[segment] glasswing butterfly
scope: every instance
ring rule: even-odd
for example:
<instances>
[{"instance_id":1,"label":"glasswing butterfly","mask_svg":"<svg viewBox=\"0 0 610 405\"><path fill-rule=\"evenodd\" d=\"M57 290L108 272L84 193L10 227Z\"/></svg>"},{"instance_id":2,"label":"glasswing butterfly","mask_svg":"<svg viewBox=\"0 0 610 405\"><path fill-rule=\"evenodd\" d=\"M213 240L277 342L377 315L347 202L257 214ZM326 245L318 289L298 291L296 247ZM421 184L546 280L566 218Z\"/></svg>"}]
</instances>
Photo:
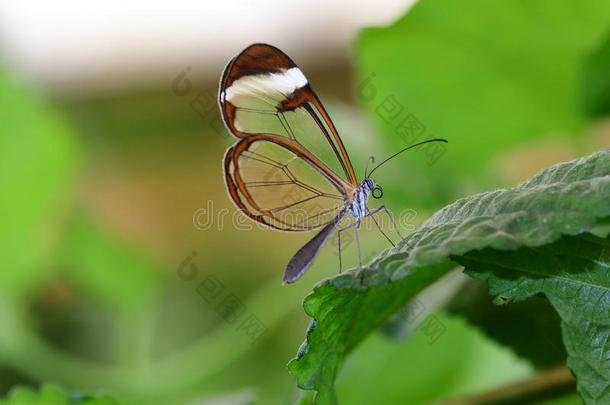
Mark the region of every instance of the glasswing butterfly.
<instances>
[{"instance_id":1,"label":"glasswing butterfly","mask_svg":"<svg viewBox=\"0 0 610 405\"><path fill-rule=\"evenodd\" d=\"M234 57L226 66L220 79L219 104L225 125L239 140L226 151L223 165L226 187L233 203L249 218L276 230L289 231L306 231L319 229L318 233L293 256L287 265L283 279L288 284L299 279L311 265L325 242L334 230L338 228L339 259L341 268L340 232L355 226L358 245L358 229L363 218L371 217L381 232L393 244L374 219L376 213L384 211L393 218L384 205L371 211L367 207L368 197L381 198L384 190L369 177L378 167L407 149L429 142L447 142L442 139L430 139L403 149L381 162L365 175L364 181L358 182L348 153L331 119L303 73L289 57L277 48L266 44L253 44ZM348 226L339 229L340 221L349 217L354 221Z\"/></svg>"}]
</instances>

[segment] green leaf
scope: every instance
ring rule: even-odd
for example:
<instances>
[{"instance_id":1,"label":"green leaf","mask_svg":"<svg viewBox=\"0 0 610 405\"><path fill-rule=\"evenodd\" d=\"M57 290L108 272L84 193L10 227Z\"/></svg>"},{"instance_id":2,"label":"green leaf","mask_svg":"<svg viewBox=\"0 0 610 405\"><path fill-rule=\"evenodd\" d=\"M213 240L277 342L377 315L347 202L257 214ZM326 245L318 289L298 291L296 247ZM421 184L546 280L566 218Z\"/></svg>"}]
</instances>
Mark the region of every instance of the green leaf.
<instances>
[{"instance_id":1,"label":"green leaf","mask_svg":"<svg viewBox=\"0 0 610 405\"><path fill-rule=\"evenodd\" d=\"M355 95L369 107L385 137L394 148L436 136L447 138L451 144L444 153L425 150L420 157L401 160L403 174L409 172L409 186L399 185L392 194L400 194L404 203L426 205L449 201L452 195L463 195L464 187L480 187L481 181L499 181L490 168L498 161L494 158L511 147L545 136L582 139L581 132L590 117L581 107L581 77L584 60L606 35L610 20L610 2L595 0L564 0L553 2L551 8L547 0L506 0L499 3L482 0L421 0L399 20L388 27L368 28L361 31L356 47L359 82ZM388 167L385 175L391 185L393 178L402 178L398 169L393 177ZM607 69L598 72L607 80ZM413 125L406 129L402 122ZM591 82L589 90L598 83Z\"/></svg>"},{"instance_id":2,"label":"green leaf","mask_svg":"<svg viewBox=\"0 0 610 405\"><path fill-rule=\"evenodd\" d=\"M71 405L75 404L82 405L118 405L121 403L107 395L99 396L91 396L78 394L76 395L69 395L60 388L53 385L46 384L36 392L30 388L22 387L15 388L11 390L6 399L0 399L0 405Z\"/></svg>"},{"instance_id":3,"label":"green leaf","mask_svg":"<svg viewBox=\"0 0 610 405\"><path fill-rule=\"evenodd\" d=\"M542 247L558 241L565 235L579 235L592 230L610 216L610 149L593 155L546 169L529 181L515 188L492 191L459 200L438 212L394 248L386 252L361 271L352 271L320 283L304 301L304 309L313 319L307 338L296 357L289 365L289 369L296 377L299 388L317 391L316 403L332 404L337 402L333 384L342 361L367 335L378 327L410 298L444 274L456 264L450 258L457 258L470 252L487 248L519 255L519 247ZM568 345L568 354L573 351Z\"/></svg>"},{"instance_id":4,"label":"green leaf","mask_svg":"<svg viewBox=\"0 0 610 405\"><path fill-rule=\"evenodd\" d=\"M489 249L469 253L458 259L470 276L487 281L491 292L499 303L523 300L535 294L545 294L562 319L563 339L568 352L568 365L578 378L578 389L586 403L606 404L610 402L610 238L601 238L588 234L565 237L552 244L533 248L525 247L514 252L496 251Z\"/></svg>"},{"instance_id":5,"label":"green leaf","mask_svg":"<svg viewBox=\"0 0 610 405\"><path fill-rule=\"evenodd\" d=\"M301 389L314 389L318 390L317 401L322 404L337 402L333 388L334 381L339 367L345 356L373 330L383 324L385 320L408 300L451 268L452 264L444 263L438 266L415 269L412 275L397 282L387 282L381 286L371 283L361 287L358 279L348 274L331 279L316 287L313 294L307 297L304 303L305 312L314 319L307 333L307 340L300 349L296 359L289 364L290 371L297 376L298 384ZM383 267L391 266L391 262L384 262ZM404 256L394 259L399 262Z\"/></svg>"}]
</instances>

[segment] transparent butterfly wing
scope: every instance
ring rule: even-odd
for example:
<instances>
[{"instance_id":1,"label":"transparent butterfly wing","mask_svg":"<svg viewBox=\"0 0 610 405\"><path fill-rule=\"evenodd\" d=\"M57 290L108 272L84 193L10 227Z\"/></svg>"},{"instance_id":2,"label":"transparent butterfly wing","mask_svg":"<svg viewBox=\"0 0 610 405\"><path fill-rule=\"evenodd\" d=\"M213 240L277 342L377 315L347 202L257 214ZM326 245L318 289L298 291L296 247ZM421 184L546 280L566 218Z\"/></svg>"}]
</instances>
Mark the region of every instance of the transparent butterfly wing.
<instances>
[{"instance_id":1,"label":"transparent butterfly wing","mask_svg":"<svg viewBox=\"0 0 610 405\"><path fill-rule=\"evenodd\" d=\"M321 162L335 173L340 173L346 182L356 186L357 182L348 154L334 125L306 78L294 62L279 49L265 44L255 44L245 49L228 64L222 76L219 94L219 102L224 120L231 133L240 138L255 134L272 134L290 139L304 147Z\"/></svg>"},{"instance_id":2,"label":"transparent butterfly wing","mask_svg":"<svg viewBox=\"0 0 610 405\"><path fill-rule=\"evenodd\" d=\"M345 208L350 192L349 185L337 176L321 171L316 158L295 141L274 135L259 134L244 138L226 152L224 167L226 184L233 201L250 218L273 228L288 231L302 231L314 229L332 222Z\"/></svg>"}]
</instances>

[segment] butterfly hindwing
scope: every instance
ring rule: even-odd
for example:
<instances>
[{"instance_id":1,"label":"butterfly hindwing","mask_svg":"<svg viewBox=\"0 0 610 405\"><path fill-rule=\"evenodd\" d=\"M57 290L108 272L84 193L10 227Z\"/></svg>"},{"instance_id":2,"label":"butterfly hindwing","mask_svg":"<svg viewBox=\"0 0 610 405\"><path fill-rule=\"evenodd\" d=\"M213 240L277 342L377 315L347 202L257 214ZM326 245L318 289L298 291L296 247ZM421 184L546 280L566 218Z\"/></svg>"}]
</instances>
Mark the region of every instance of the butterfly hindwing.
<instances>
[{"instance_id":1,"label":"butterfly hindwing","mask_svg":"<svg viewBox=\"0 0 610 405\"><path fill-rule=\"evenodd\" d=\"M237 207L253 220L277 229L289 231L303 231L317 228L330 222L344 210L349 185L331 172L320 171L320 162L304 148L296 142L279 136L260 134L243 138L227 151L224 164L225 180L230 194Z\"/></svg>"}]
</instances>

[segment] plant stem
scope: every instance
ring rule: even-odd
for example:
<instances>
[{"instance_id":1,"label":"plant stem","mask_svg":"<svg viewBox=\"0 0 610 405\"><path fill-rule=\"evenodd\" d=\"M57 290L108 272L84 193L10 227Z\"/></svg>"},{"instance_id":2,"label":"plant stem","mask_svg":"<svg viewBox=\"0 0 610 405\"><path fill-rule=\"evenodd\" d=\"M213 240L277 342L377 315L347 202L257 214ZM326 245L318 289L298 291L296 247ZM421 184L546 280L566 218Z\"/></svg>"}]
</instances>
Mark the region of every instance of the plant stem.
<instances>
[{"instance_id":1,"label":"plant stem","mask_svg":"<svg viewBox=\"0 0 610 405\"><path fill-rule=\"evenodd\" d=\"M530 401L536 401L558 397L567 393L575 391L576 382L568 367L559 367L539 374L529 379L479 394L461 397L439 402L437 405L481 405L502 404L504 405L530 403Z\"/></svg>"}]
</instances>

